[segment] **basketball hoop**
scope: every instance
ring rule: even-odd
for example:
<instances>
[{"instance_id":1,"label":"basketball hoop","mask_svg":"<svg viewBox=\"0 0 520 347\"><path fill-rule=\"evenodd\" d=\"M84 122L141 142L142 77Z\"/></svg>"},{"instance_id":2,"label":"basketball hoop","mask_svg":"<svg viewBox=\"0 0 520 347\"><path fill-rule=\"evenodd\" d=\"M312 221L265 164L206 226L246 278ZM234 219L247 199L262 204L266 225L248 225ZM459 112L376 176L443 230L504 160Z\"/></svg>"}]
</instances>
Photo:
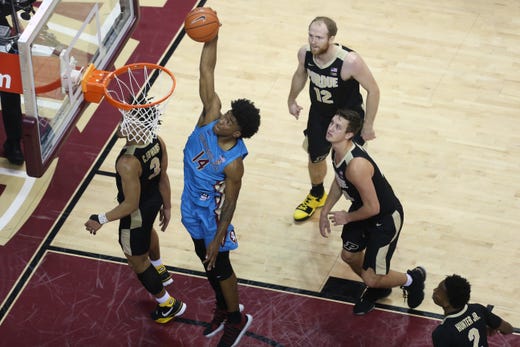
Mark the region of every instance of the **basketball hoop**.
<instances>
[{"instance_id":1,"label":"basketball hoop","mask_svg":"<svg viewBox=\"0 0 520 347\"><path fill-rule=\"evenodd\" d=\"M107 101L121 112L123 119L120 127L121 133L130 140L148 143L157 136L160 118L169 98L172 94L176 85L176 80L172 72L162 66L152 63L136 63L126 65L111 72L95 69L92 64L87 68L81 83L85 100L94 103L100 103L104 96ZM155 83L155 90L162 92L159 97L147 95Z\"/></svg>"}]
</instances>

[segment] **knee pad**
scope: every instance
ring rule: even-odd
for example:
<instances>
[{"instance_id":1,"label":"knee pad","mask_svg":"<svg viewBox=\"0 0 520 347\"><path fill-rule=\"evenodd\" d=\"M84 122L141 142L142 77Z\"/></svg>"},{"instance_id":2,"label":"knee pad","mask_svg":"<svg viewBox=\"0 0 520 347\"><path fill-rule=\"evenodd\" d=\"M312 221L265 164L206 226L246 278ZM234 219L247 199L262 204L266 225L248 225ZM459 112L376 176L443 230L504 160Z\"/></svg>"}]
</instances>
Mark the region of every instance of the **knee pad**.
<instances>
[{"instance_id":1,"label":"knee pad","mask_svg":"<svg viewBox=\"0 0 520 347\"><path fill-rule=\"evenodd\" d=\"M225 251L227 252L220 252L217 257L215 264L215 268L213 270L217 277L220 281L228 279L233 273L233 269L230 262L229 257L229 251Z\"/></svg>"},{"instance_id":2,"label":"knee pad","mask_svg":"<svg viewBox=\"0 0 520 347\"><path fill-rule=\"evenodd\" d=\"M163 289L162 281L157 271L153 265L150 265L144 272L137 274L137 277L148 292L155 296L160 293Z\"/></svg>"}]
</instances>

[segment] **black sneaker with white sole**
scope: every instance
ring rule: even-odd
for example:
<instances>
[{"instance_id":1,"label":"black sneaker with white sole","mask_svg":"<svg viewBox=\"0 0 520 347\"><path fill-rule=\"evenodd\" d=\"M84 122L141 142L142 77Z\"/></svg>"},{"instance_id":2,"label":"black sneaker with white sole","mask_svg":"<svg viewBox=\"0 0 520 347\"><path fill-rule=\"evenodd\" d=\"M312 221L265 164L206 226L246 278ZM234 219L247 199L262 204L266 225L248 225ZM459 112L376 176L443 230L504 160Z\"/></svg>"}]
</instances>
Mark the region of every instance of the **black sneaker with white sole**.
<instances>
[{"instance_id":1,"label":"black sneaker with white sole","mask_svg":"<svg viewBox=\"0 0 520 347\"><path fill-rule=\"evenodd\" d=\"M253 320L252 316L248 314L241 314L241 322L234 324L226 320L224 327L224 333L219 342L218 347L234 347L238 345L241 339L246 332L249 328Z\"/></svg>"},{"instance_id":2,"label":"black sneaker with white sole","mask_svg":"<svg viewBox=\"0 0 520 347\"><path fill-rule=\"evenodd\" d=\"M412 283L408 286L403 286L403 295L407 301L407 305L411 308L415 308L419 306L422 302L425 296L424 291L424 286L427 274L426 275L426 271L423 267L419 266L411 270L406 271L412 278Z\"/></svg>"},{"instance_id":3,"label":"black sneaker with white sole","mask_svg":"<svg viewBox=\"0 0 520 347\"><path fill-rule=\"evenodd\" d=\"M392 290L391 288L371 288L367 287L364 291L361 296L355 304L353 308L353 313L357 315L364 315L373 310L375 306L376 301L387 297L391 294Z\"/></svg>"},{"instance_id":4,"label":"black sneaker with white sole","mask_svg":"<svg viewBox=\"0 0 520 347\"><path fill-rule=\"evenodd\" d=\"M228 316L228 311L215 307L213 317L210 323L203 332L203 335L208 338L212 337L216 334L224 329L224 324ZM241 304L239 304L239 310L241 313L244 309L244 306Z\"/></svg>"}]
</instances>

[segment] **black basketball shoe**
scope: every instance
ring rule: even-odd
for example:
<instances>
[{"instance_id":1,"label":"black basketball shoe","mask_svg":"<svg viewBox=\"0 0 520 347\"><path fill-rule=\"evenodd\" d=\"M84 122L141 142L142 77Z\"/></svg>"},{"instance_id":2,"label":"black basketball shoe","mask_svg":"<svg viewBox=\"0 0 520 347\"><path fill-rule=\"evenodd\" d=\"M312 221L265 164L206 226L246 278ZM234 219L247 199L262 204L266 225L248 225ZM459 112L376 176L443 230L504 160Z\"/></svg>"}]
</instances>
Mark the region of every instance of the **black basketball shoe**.
<instances>
[{"instance_id":1,"label":"black basketball shoe","mask_svg":"<svg viewBox=\"0 0 520 347\"><path fill-rule=\"evenodd\" d=\"M367 287L364 291L361 296L355 304L353 308L353 313L357 315L364 315L373 310L375 306L376 301L387 297L391 294L392 290L391 288L371 288Z\"/></svg>"},{"instance_id":2,"label":"black basketball shoe","mask_svg":"<svg viewBox=\"0 0 520 347\"><path fill-rule=\"evenodd\" d=\"M415 308L421 304L424 298L424 286L426 278L426 271L423 267L419 266L411 270L406 271L412 278L412 284L408 286L403 286L403 297L407 299L407 303L410 308Z\"/></svg>"}]
</instances>

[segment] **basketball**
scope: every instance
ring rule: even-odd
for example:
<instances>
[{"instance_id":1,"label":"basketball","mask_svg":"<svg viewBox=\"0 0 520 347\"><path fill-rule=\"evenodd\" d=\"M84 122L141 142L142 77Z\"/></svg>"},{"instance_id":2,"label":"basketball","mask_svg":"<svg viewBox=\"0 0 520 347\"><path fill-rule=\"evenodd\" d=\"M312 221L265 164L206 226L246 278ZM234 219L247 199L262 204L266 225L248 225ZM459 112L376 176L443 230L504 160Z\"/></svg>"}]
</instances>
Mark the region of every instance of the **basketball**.
<instances>
[{"instance_id":1,"label":"basketball","mask_svg":"<svg viewBox=\"0 0 520 347\"><path fill-rule=\"evenodd\" d=\"M215 11L208 7L197 7L190 11L186 17L184 25L185 25L185 30L190 38L198 42L207 42L215 38L219 31L220 23Z\"/></svg>"}]
</instances>

